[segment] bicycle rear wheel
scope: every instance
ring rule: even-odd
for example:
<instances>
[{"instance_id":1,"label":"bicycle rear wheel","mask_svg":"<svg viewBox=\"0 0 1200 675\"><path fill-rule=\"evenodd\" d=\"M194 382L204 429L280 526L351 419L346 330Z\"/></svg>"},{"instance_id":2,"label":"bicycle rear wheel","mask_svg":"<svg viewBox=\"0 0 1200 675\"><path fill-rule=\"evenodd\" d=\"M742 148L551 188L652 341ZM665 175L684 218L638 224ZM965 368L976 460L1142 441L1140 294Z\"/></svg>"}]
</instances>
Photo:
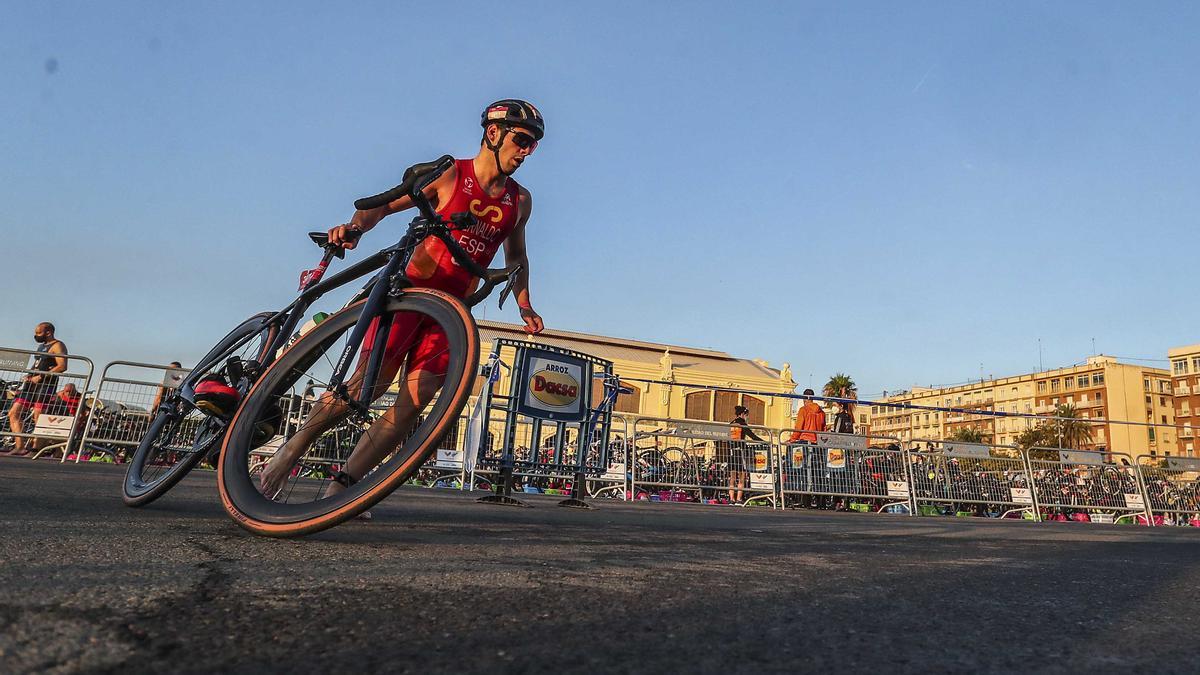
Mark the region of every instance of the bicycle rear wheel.
<instances>
[{"instance_id":1,"label":"bicycle rear wheel","mask_svg":"<svg viewBox=\"0 0 1200 675\"><path fill-rule=\"evenodd\" d=\"M225 433L226 421L205 414L177 395L171 395L159 410L152 412L155 416L127 466L123 488L123 499L128 506L137 507L150 503L170 490L216 446ZM261 364L279 328L265 323L274 313L264 312L247 319L220 341L198 362L201 368L189 374L188 383L194 383L207 375L222 374L230 358L236 356L243 361L253 360ZM247 338L246 344L237 345Z\"/></svg>"},{"instance_id":2,"label":"bicycle rear wheel","mask_svg":"<svg viewBox=\"0 0 1200 675\"><path fill-rule=\"evenodd\" d=\"M467 308L456 298L432 289L407 289L399 298L387 300L382 318L397 317L392 329L396 342L408 353L438 330L444 338L433 360L442 359L445 375L415 421L415 426L394 444L383 440L384 414L401 415L409 385L422 375L409 373L409 365L403 367L391 386L358 413L350 412L328 388L328 382L366 303L359 301L334 314L301 339L264 372L233 419L221 453L218 483L223 506L241 527L258 534L279 537L297 536L320 531L348 520L379 502L416 472L456 422L468 398L478 367L479 344L476 325ZM310 379L326 392L283 421L283 432L260 450L253 448L254 422ZM259 492L257 474L269 449L276 450L289 441L305 447L284 488L271 498ZM388 453L365 477L337 494L328 494L333 475L343 468L356 447L375 448L376 442L385 444L376 450ZM351 387L350 396L357 398L359 390ZM387 399L398 396L398 405ZM343 412L325 415L330 409Z\"/></svg>"}]
</instances>

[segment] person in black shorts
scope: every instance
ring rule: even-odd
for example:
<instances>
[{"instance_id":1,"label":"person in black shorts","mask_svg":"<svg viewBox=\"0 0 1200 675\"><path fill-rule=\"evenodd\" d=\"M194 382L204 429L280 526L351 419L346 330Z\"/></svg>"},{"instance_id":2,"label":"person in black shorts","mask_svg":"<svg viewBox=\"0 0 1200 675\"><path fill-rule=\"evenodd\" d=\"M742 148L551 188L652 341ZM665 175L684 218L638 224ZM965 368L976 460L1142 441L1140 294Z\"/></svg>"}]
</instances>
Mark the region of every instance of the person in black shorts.
<instances>
[{"instance_id":1,"label":"person in black shorts","mask_svg":"<svg viewBox=\"0 0 1200 675\"><path fill-rule=\"evenodd\" d=\"M35 439L23 437L19 434L33 432L32 428L24 429L23 420L27 412L32 412L32 420L35 425L37 417L57 399L58 374L67 371L67 359L60 356L67 353L65 344L55 338L55 329L52 323L44 322L37 325L34 330L34 339L39 345L30 370L42 372L25 375L18 393L9 412L10 429L14 434L14 448L9 454L16 456L25 456L36 446Z\"/></svg>"},{"instance_id":2,"label":"person in black shorts","mask_svg":"<svg viewBox=\"0 0 1200 675\"><path fill-rule=\"evenodd\" d=\"M754 465L753 451L746 444L745 440L750 439L761 443L766 441L756 435L750 427L746 417L749 413L749 409L744 406L739 405L734 408L735 418L730 422L729 463L729 499L734 503L741 503L744 496L743 491L747 486L750 468Z\"/></svg>"}]
</instances>

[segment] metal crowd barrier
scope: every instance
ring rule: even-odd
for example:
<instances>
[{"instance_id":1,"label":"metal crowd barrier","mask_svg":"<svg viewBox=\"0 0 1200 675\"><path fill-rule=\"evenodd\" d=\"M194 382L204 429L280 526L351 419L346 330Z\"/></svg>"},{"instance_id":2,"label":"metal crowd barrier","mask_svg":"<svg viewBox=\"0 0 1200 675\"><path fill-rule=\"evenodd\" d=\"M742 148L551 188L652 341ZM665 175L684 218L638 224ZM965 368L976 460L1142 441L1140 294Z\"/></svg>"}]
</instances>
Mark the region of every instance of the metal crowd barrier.
<instances>
[{"instance_id":1,"label":"metal crowd barrier","mask_svg":"<svg viewBox=\"0 0 1200 675\"><path fill-rule=\"evenodd\" d=\"M1200 459L1167 457L1163 458L1140 454L1137 458L1137 468L1141 475L1143 489L1147 498L1147 507L1152 517L1150 522L1156 522L1160 516L1167 522L1186 525L1200 524Z\"/></svg>"},{"instance_id":2,"label":"metal crowd barrier","mask_svg":"<svg viewBox=\"0 0 1200 675\"><path fill-rule=\"evenodd\" d=\"M760 499L777 506L777 485L773 447L773 430L764 427L750 426L755 433L766 441L761 443L753 440L731 441L729 424L645 417L633 419L631 428L633 440L630 483L633 496L654 501L676 501L710 503L740 502L744 505ZM744 488L730 487L733 472L746 473ZM741 492L742 500L735 499Z\"/></svg>"},{"instance_id":3,"label":"metal crowd barrier","mask_svg":"<svg viewBox=\"0 0 1200 675\"><path fill-rule=\"evenodd\" d=\"M50 354L49 356L66 359L68 369L60 374L29 368L35 357L49 355L44 352L7 347L0 349L0 439L7 445L15 446L18 442L29 450L35 458L47 452L61 449L64 460L80 429L80 418L85 415L84 397L90 385L94 369L94 363L87 357L69 354ZM51 386L40 386L25 382L26 378L33 376L55 380Z\"/></svg>"},{"instance_id":4,"label":"metal crowd barrier","mask_svg":"<svg viewBox=\"0 0 1200 675\"><path fill-rule=\"evenodd\" d=\"M1106 520L1110 515L1117 519L1126 516L1143 514L1149 522L1153 522L1137 468L1128 454L1116 452L1100 452L1069 450L1058 448L1032 448L1027 454L1032 476L1036 503L1042 511L1057 510L1057 515L1065 515L1062 511L1086 512L1089 520L1095 512Z\"/></svg>"},{"instance_id":5,"label":"metal crowd barrier","mask_svg":"<svg viewBox=\"0 0 1200 675\"><path fill-rule=\"evenodd\" d=\"M1037 505L1029 478L1030 474L1025 455L1016 447L964 442L928 440L914 440L909 452L913 489L919 515L923 504L942 504L950 506L956 512L982 516L993 515L1003 517L1022 511L1037 514Z\"/></svg>"},{"instance_id":6,"label":"metal crowd barrier","mask_svg":"<svg viewBox=\"0 0 1200 675\"><path fill-rule=\"evenodd\" d=\"M114 459L136 447L147 432L157 406L186 376L188 371L171 366L127 361L113 361L104 367L96 390L85 397L88 411L79 449L75 454L75 462L80 461L84 455L106 454ZM177 438L180 444L190 447L203 417L200 412L194 412L183 423Z\"/></svg>"},{"instance_id":7,"label":"metal crowd barrier","mask_svg":"<svg viewBox=\"0 0 1200 675\"><path fill-rule=\"evenodd\" d=\"M595 477L589 477L587 481L587 495L592 498L615 498L626 500L632 498L630 483L631 475L631 467L628 457L628 451L633 445L631 433L633 418L615 413L612 418L606 465L602 473ZM599 448L593 448L590 453L597 453ZM589 457L590 464L593 458Z\"/></svg>"},{"instance_id":8,"label":"metal crowd barrier","mask_svg":"<svg viewBox=\"0 0 1200 675\"><path fill-rule=\"evenodd\" d=\"M785 504L794 503L803 506L810 506L827 499L862 500L870 510L880 511L900 504L902 511L913 512L910 487L912 483L905 452L898 447L895 438L815 432L816 442L801 441L791 442L795 429L777 431L776 437L779 454L779 488Z\"/></svg>"}]
</instances>

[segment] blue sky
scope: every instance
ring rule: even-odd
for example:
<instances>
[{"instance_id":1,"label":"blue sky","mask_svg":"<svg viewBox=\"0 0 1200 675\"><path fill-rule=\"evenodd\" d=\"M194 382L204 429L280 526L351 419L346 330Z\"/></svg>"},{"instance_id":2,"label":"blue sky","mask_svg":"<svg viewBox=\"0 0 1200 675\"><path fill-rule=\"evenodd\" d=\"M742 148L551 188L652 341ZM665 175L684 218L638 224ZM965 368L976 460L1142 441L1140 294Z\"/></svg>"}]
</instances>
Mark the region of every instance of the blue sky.
<instances>
[{"instance_id":1,"label":"blue sky","mask_svg":"<svg viewBox=\"0 0 1200 675\"><path fill-rule=\"evenodd\" d=\"M0 345L29 346L34 323L52 319L71 349L97 359L190 360L244 316L288 302L298 273L318 256L303 234L346 221L355 198L395 185L404 167L446 152L467 157L478 149L478 110L490 100L514 95L535 101L547 116L548 136L517 176L536 197L529 233L535 305L552 327L714 348L791 365L800 385L848 371L864 393L1028 371L1037 366L1039 337L1046 366L1072 364L1096 350L1123 356L1165 359L1167 347L1200 341L1193 248L1200 204L1199 6L1193 3L440 3L25 3L0 9L0 214L6 291ZM367 237L367 247L393 243L408 218L396 215ZM490 306L486 318L517 319Z\"/></svg>"}]
</instances>

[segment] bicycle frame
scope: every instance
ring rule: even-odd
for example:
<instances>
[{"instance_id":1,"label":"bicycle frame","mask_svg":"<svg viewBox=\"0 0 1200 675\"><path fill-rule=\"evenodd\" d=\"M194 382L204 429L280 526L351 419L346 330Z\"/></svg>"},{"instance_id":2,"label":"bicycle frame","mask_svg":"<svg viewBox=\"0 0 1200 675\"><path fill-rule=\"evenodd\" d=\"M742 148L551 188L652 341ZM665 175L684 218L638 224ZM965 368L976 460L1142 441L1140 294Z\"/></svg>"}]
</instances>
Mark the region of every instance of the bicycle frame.
<instances>
[{"instance_id":1,"label":"bicycle frame","mask_svg":"<svg viewBox=\"0 0 1200 675\"><path fill-rule=\"evenodd\" d=\"M378 252L323 280L325 269L340 249L326 244L325 254L317 268L304 274L299 296L264 322L264 328L276 324L280 327L268 349L262 363L256 364L259 372L271 364L288 341L310 306L323 295L382 268L364 288L370 289L361 313L326 385L358 414L366 416L372 392L380 371L390 330L390 321L381 321L375 335L369 360L356 398L346 391L345 379L372 322L383 314L383 308L392 290L409 285L403 276L416 245L429 236L435 236L442 240L458 263L484 282L472 299L476 302L485 297L500 279L470 258L450 235L451 229L435 211L423 191L441 172L412 185L407 192L420 214L411 221L407 230L397 243ZM190 378L179 387L179 394L190 403L194 402L194 381ZM502 271L509 281L501 297L502 304L519 270L520 266ZM226 353L235 352L257 336L252 334L235 343ZM205 373L216 362L199 363L192 373ZM231 379L242 384L249 386L241 372L230 372ZM458 224L457 214L452 219Z\"/></svg>"}]
</instances>

